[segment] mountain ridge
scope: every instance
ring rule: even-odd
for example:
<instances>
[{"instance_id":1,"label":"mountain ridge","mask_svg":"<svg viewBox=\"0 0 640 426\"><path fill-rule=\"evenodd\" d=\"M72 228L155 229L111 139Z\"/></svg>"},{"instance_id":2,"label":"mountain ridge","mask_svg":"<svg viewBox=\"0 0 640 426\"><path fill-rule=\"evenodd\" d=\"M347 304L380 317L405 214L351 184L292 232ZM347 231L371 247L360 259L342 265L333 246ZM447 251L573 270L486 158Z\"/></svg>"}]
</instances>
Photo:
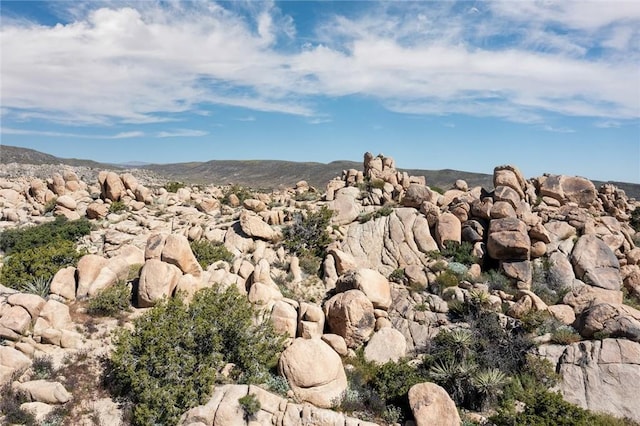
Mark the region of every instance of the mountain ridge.
<instances>
[{"instance_id":1,"label":"mountain ridge","mask_svg":"<svg viewBox=\"0 0 640 426\"><path fill-rule=\"evenodd\" d=\"M36 150L6 145L0 145L0 164L14 163L25 164L63 164L71 166L125 170L134 168L151 171L169 180L178 181L193 184L236 184L256 188L268 189L293 186L296 182L304 180L320 190L333 178L341 175L344 169L362 169L362 162L343 160L335 160L329 163L311 162L298 162L282 160L211 160L207 161L160 164L137 162L143 164L109 164L90 160L61 158ZM461 171L450 169L432 170L397 168L414 176L425 176L427 185L449 190L457 179L465 180L470 187L479 186L489 190L493 188L492 174ZM622 189L631 197L640 199L640 184L621 182L591 180L598 187L605 183L611 183Z\"/></svg>"}]
</instances>

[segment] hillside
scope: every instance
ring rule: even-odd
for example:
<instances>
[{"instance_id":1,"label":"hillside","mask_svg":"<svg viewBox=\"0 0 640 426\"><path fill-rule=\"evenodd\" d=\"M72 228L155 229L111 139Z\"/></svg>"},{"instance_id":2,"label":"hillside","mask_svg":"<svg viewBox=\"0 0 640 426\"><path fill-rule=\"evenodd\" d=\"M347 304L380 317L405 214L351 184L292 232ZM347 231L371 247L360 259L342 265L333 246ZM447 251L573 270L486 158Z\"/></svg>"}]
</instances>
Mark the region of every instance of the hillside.
<instances>
[{"instance_id":1,"label":"hillside","mask_svg":"<svg viewBox=\"0 0 640 426\"><path fill-rule=\"evenodd\" d=\"M298 162L275 160L213 160L204 162L193 162L162 164L154 164L136 163L135 168L151 171L169 180L195 184L205 184L222 185L232 183L254 188L271 189L282 187L290 187L300 180L304 180L318 189L323 189L328 181L341 175L344 169L362 169L362 162L339 160L327 164L315 162ZM31 149L2 145L0 149L0 164L16 163L23 164L61 164L94 168L111 169L115 167L128 168L134 165L117 165L101 163L90 160L60 158ZM489 190L493 189L492 175L447 169L439 170L407 169L398 169L414 176L425 176L428 186L450 189L456 180L464 179L470 187L479 186ZM640 199L640 184L617 182L610 182L626 192L629 197ZM597 188L605 182L593 181Z\"/></svg>"}]
</instances>

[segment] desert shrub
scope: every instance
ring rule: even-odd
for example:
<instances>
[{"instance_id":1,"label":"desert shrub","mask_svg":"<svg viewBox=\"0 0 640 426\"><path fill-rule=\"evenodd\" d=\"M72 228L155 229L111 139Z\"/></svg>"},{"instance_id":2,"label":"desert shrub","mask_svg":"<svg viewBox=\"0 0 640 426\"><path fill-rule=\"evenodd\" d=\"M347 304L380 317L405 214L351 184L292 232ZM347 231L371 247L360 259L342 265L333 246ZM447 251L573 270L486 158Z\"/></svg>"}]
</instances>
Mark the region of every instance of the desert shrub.
<instances>
[{"instance_id":1,"label":"desert shrub","mask_svg":"<svg viewBox=\"0 0 640 426\"><path fill-rule=\"evenodd\" d=\"M114 285L104 289L97 294L96 296L89 300L87 311L90 315L99 316L114 316L130 309L131 305L131 288L125 283L119 282Z\"/></svg>"},{"instance_id":2,"label":"desert shrub","mask_svg":"<svg viewBox=\"0 0 640 426\"><path fill-rule=\"evenodd\" d=\"M436 278L435 283L438 288L434 289L436 293L440 293L446 288L457 286L459 282L459 278L457 274L450 270L445 270L439 274Z\"/></svg>"},{"instance_id":3,"label":"desert shrub","mask_svg":"<svg viewBox=\"0 0 640 426\"><path fill-rule=\"evenodd\" d=\"M441 251L442 256L450 259L455 262L461 263L468 266L477 262L477 258L472 254L473 250L473 245L466 241L459 243L456 241L445 241L443 249Z\"/></svg>"},{"instance_id":4,"label":"desert shrub","mask_svg":"<svg viewBox=\"0 0 640 426\"><path fill-rule=\"evenodd\" d=\"M224 192L223 197L221 201L224 204L229 205L231 204L230 199L230 195L235 195L238 199L241 205L244 200L252 198L254 196L250 189L240 185L234 184L227 188Z\"/></svg>"},{"instance_id":5,"label":"desert shrub","mask_svg":"<svg viewBox=\"0 0 640 426\"><path fill-rule=\"evenodd\" d=\"M20 408L21 403L29 402L28 397L23 393L15 391L11 385L11 381L9 381L0 388L0 395L3 395L0 399L0 411L4 416L4 421L7 424L16 424L30 426L35 426L37 423L34 415Z\"/></svg>"},{"instance_id":6,"label":"desert shrub","mask_svg":"<svg viewBox=\"0 0 640 426\"><path fill-rule=\"evenodd\" d=\"M220 260L228 262L232 262L234 258L233 254L225 247L223 243L213 242L206 240L197 240L190 243L191 249L202 268L205 269L212 264Z\"/></svg>"},{"instance_id":7,"label":"desert shrub","mask_svg":"<svg viewBox=\"0 0 640 426\"><path fill-rule=\"evenodd\" d=\"M393 207L389 205L386 205L378 209L368 213L363 213L358 216L358 222L363 223L383 217L389 216L394 211Z\"/></svg>"},{"instance_id":8,"label":"desert shrub","mask_svg":"<svg viewBox=\"0 0 640 426\"><path fill-rule=\"evenodd\" d=\"M411 387L418 383L424 382L426 379L425 375L421 374L417 369L404 360L396 362L388 362L378 367L370 381L371 386L377 393L382 398L387 402L396 402L402 397L406 395Z\"/></svg>"},{"instance_id":9,"label":"desert shrub","mask_svg":"<svg viewBox=\"0 0 640 426\"><path fill-rule=\"evenodd\" d=\"M43 207L43 212L45 213L49 213L54 211L57 205L57 197L55 197L53 198L47 202L45 204Z\"/></svg>"},{"instance_id":10,"label":"desert shrub","mask_svg":"<svg viewBox=\"0 0 640 426\"><path fill-rule=\"evenodd\" d=\"M5 258L3 267L0 270L0 280L5 286L16 289L21 289L26 288L33 284L37 284L38 280L50 281L59 269L69 266L75 266L81 255L75 248L74 242L65 240L49 243L49 244L26 249L22 251L15 252Z\"/></svg>"},{"instance_id":11,"label":"desert shrub","mask_svg":"<svg viewBox=\"0 0 640 426\"><path fill-rule=\"evenodd\" d=\"M445 261L441 260L438 260L430 266L430 270L435 273L443 271L447 269L447 264Z\"/></svg>"},{"instance_id":12,"label":"desert shrub","mask_svg":"<svg viewBox=\"0 0 640 426\"><path fill-rule=\"evenodd\" d=\"M49 355L34 357L31 367L33 374L34 379L49 379L53 377L55 373L55 369L53 364L52 357Z\"/></svg>"},{"instance_id":13,"label":"desert shrub","mask_svg":"<svg viewBox=\"0 0 640 426\"><path fill-rule=\"evenodd\" d=\"M316 192L312 191L306 191L304 192L296 193L295 198L294 196L295 201L301 202L310 201L315 201L319 199L320 198L320 194Z\"/></svg>"},{"instance_id":14,"label":"desert shrub","mask_svg":"<svg viewBox=\"0 0 640 426\"><path fill-rule=\"evenodd\" d=\"M567 326L563 326L558 328L552 332L551 341L557 344L568 345L580 341L581 337L576 331L573 327Z\"/></svg>"},{"instance_id":15,"label":"desert shrub","mask_svg":"<svg viewBox=\"0 0 640 426\"><path fill-rule=\"evenodd\" d=\"M402 284L406 283L407 280L404 268L397 268L389 275L388 280L395 283Z\"/></svg>"},{"instance_id":16,"label":"desert shrub","mask_svg":"<svg viewBox=\"0 0 640 426\"><path fill-rule=\"evenodd\" d=\"M238 401L244 412L245 416L247 419L252 417L261 409L261 405L258 399L255 394L250 394L240 397Z\"/></svg>"},{"instance_id":17,"label":"desert shrub","mask_svg":"<svg viewBox=\"0 0 640 426\"><path fill-rule=\"evenodd\" d=\"M85 218L73 221L69 221L63 216L57 216L54 221L24 228L8 229L0 233L0 249L9 255L15 252L19 252L34 248L51 244L66 240L74 242L78 241L81 237L89 234L91 230L91 223Z\"/></svg>"},{"instance_id":18,"label":"desert shrub","mask_svg":"<svg viewBox=\"0 0 640 426\"><path fill-rule=\"evenodd\" d=\"M319 257L315 256L305 253L299 259L299 265L302 271L310 275L314 275L318 273L320 269L321 264L321 260Z\"/></svg>"},{"instance_id":19,"label":"desert shrub","mask_svg":"<svg viewBox=\"0 0 640 426\"><path fill-rule=\"evenodd\" d=\"M535 394L529 403L527 403L523 412L517 412L513 409L507 410L500 410L498 414L490 419L496 426L519 425L544 426L582 426L593 425L593 416L587 411L579 407L564 400L560 394L546 390L542 390Z\"/></svg>"},{"instance_id":20,"label":"desert shrub","mask_svg":"<svg viewBox=\"0 0 640 426\"><path fill-rule=\"evenodd\" d=\"M313 256L320 259L324 258L327 245L332 241L328 229L333 212L324 205L318 212L308 212L305 217L301 212L294 215L293 223L283 228L283 245L289 252L299 257L309 256Z\"/></svg>"},{"instance_id":21,"label":"desert shrub","mask_svg":"<svg viewBox=\"0 0 640 426\"><path fill-rule=\"evenodd\" d=\"M490 290L498 290L508 292L511 288L509 278L499 271L494 269L492 269L482 274L483 278L489 286Z\"/></svg>"},{"instance_id":22,"label":"desert shrub","mask_svg":"<svg viewBox=\"0 0 640 426\"><path fill-rule=\"evenodd\" d=\"M435 192L442 195L445 191L441 188L437 186L430 186L430 189Z\"/></svg>"},{"instance_id":23,"label":"desert shrub","mask_svg":"<svg viewBox=\"0 0 640 426\"><path fill-rule=\"evenodd\" d=\"M569 290L561 284L555 275L551 272L551 264L548 258L544 258L542 259L537 259L533 264L533 277L531 290L543 300L547 305L553 305L560 302Z\"/></svg>"},{"instance_id":24,"label":"desert shrub","mask_svg":"<svg viewBox=\"0 0 640 426\"><path fill-rule=\"evenodd\" d=\"M287 379L283 377L278 375L270 374L265 383L270 391L282 396L286 396L290 389L289 383L288 383Z\"/></svg>"},{"instance_id":25,"label":"desert shrub","mask_svg":"<svg viewBox=\"0 0 640 426\"><path fill-rule=\"evenodd\" d=\"M640 298L639 298L635 295L631 293L627 287L623 287L622 289L623 295L623 303L634 308L635 309L640 310Z\"/></svg>"},{"instance_id":26,"label":"desert shrub","mask_svg":"<svg viewBox=\"0 0 640 426\"><path fill-rule=\"evenodd\" d=\"M640 207L636 207L631 213L630 218L630 225L636 232L640 232Z\"/></svg>"},{"instance_id":27,"label":"desert shrub","mask_svg":"<svg viewBox=\"0 0 640 426\"><path fill-rule=\"evenodd\" d=\"M115 201L113 201L109 206L109 212L112 213L118 213L122 212L126 210L126 206L124 202L119 200Z\"/></svg>"},{"instance_id":28,"label":"desert shrub","mask_svg":"<svg viewBox=\"0 0 640 426\"><path fill-rule=\"evenodd\" d=\"M202 290L196 294L192 302L187 307L178 296L161 303L134 321L134 331L122 330L115 340L115 347L107 371L107 383L114 394L133 404L132 421L133 425L162 424L176 424L180 415L193 406L204 403L223 366L227 363L234 363L233 377L238 381L248 383L258 382L267 377L269 369L274 367L284 339L275 333L271 322L254 323L256 313L247 299L232 286L223 291L216 287Z\"/></svg>"},{"instance_id":29,"label":"desert shrub","mask_svg":"<svg viewBox=\"0 0 640 426\"><path fill-rule=\"evenodd\" d=\"M170 181L165 184L164 187L168 192L175 193L180 189L185 187L185 184L181 182L174 181Z\"/></svg>"}]
</instances>

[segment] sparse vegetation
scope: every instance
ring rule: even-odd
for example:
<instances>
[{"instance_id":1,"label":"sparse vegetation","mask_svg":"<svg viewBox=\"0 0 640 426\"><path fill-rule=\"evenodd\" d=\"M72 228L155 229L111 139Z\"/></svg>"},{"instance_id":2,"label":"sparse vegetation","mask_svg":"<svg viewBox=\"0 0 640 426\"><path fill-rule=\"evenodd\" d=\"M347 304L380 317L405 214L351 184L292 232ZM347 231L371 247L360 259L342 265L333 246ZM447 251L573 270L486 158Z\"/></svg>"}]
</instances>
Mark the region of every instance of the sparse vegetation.
<instances>
[{"instance_id":1,"label":"sparse vegetation","mask_svg":"<svg viewBox=\"0 0 640 426\"><path fill-rule=\"evenodd\" d=\"M175 181L170 181L165 184L164 187L167 191L171 193L175 193L180 189L185 187L185 184L181 182Z\"/></svg>"},{"instance_id":2,"label":"sparse vegetation","mask_svg":"<svg viewBox=\"0 0 640 426\"><path fill-rule=\"evenodd\" d=\"M232 195L237 198L238 202L242 204L244 200L252 198L254 196L251 190L243 186L235 184L227 188L224 192L223 197L221 201L222 203L227 205L231 205L231 199Z\"/></svg>"},{"instance_id":3,"label":"sparse vegetation","mask_svg":"<svg viewBox=\"0 0 640 426\"><path fill-rule=\"evenodd\" d=\"M463 264L467 266L477 263L477 258L472 254L473 250L473 245L466 241L459 243L456 241L447 241L444 243L444 247L440 252L442 256L452 261L457 262Z\"/></svg>"},{"instance_id":4,"label":"sparse vegetation","mask_svg":"<svg viewBox=\"0 0 640 426\"><path fill-rule=\"evenodd\" d=\"M406 276L404 268L397 268L389 275L388 280L400 284L405 284L406 282Z\"/></svg>"},{"instance_id":5,"label":"sparse vegetation","mask_svg":"<svg viewBox=\"0 0 640 426\"><path fill-rule=\"evenodd\" d=\"M113 201L109 206L109 212L112 213L120 213L126 210L126 206L124 202L120 200L116 200L118 201Z\"/></svg>"},{"instance_id":6,"label":"sparse vegetation","mask_svg":"<svg viewBox=\"0 0 640 426\"><path fill-rule=\"evenodd\" d=\"M386 205L378 209L368 213L363 213L358 216L358 221L361 223L365 223L371 220L374 220L383 217L389 216L394 210L392 206Z\"/></svg>"},{"instance_id":7,"label":"sparse vegetation","mask_svg":"<svg viewBox=\"0 0 640 426\"><path fill-rule=\"evenodd\" d=\"M99 316L115 316L119 314L130 310L131 306L131 289L125 282L119 282L114 285L103 290L94 297L89 300L87 310L90 315Z\"/></svg>"},{"instance_id":8,"label":"sparse vegetation","mask_svg":"<svg viewBox=\"0 0 640 426\"><path fill-rule=\"evenodd\" d=\"M190 244L191 249L202 268L206 269L212 264L218 261L232 262L234 258L233 254L225 247L223 243L209 241L204 239L202 240L192 241Z\"/></svg>"},{"instance_id":9,"label":"sparse vegetation","mask_svg":"<svg viewBox=\"0 0 640 426\"><path fill-rule=\"evenodd\" d=\"M73 241L61 240L47 245L41 245L15 252L5 258L3 267L0 271L0 282L11 288L28 291L34 290L38 294L48 293L48 286L55 273L60 269L69 266L75 266L81 255L76 249Z\"/></svg>"},{"instance_id":10,"label":"sparse vegetation","mask_svg":"<svg viewBox=\"0 0 640 426\"><path fill-rule=\"evenodd\" d=\"M174 424L182 413L195 405L203 403L208 395L214 382L221 379L220 371L227 362L236 364L232 374L234 380L246 383L263 382L268 376L268 370L274 366L282 346L283 338L275 333L269 321L256 325L254 321L255 313L250 303L232 286L225 290L215 287L198 292L188 307L178 297L165 301L134 321L135 330L131 331L122 331L115 340L115 348L108 370L108 382L114 394L123 398L133 404L132 422L135 426L158 423Z\"/></svg>"},{"instance_id":11,"label":"sparse vegetation","mask_svg":"<svg viewBox=\"0 0 640 426\"><path fill-rule=\"evenodd\" d=\"M299 257L301 269L309 274L317 274L320 268L322 260L325 255L326 248L331 241L330 235L327 229L333 212L324 205L318 212L307 212L306 216L301 213L296 213L292 224L287 226L283 230L283 246L291 253Z\"/></svg>"},{"instance_id":12,"label":"sparse vegetation","mask_svg":"<svg viewBox=\"0 0 640 426\"><path fill-rule=\"evenodd\" d=\"M246 419L250 419L261 409L261 405L258 399L255 394L249 394L239 398L238 401L244 412Z\"/></svg>"}]
</instances>

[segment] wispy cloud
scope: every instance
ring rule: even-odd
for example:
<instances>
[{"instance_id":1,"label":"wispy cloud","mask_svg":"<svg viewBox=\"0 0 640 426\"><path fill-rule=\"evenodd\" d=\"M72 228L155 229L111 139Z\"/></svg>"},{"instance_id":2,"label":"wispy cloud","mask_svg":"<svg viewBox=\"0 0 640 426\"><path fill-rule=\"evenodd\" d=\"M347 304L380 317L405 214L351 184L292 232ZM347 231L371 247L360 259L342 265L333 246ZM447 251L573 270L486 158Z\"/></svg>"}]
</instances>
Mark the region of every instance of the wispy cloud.
<instances>
[{"instance_id":1,"label":"wispy cloud","mask_svg":"<svg viewBox=\"0 0 640 426\"><path fill-rule=\"evenodd\" d=\"M256 121L256 120L255 116L244 116L246 117L241 117L234 119L237 121L247 122L251 122Z\"/></svg>"},{"instance_id":2,"label":"wispy cloud","mask_svg":"<svg viewBox=\"0 0 640 426\"><path fill-rule=\"evenodd\" d=\"M37 136L57 137L91 139L120 139L137 138L145 136L145 133L141 131L136 131L122 132L114 134L87 134L50 131L43 131L5 127L1 127L0 132L3 134Z\"/></svg>"},{"instance_id":3,"label":"wispy cloud","mask_svg":"<svg viewBox=\"0 0 640 426\"><path fill-rule=\"evenodd\" d=\"M205 131L190 129L177 129L172 131L164 131L158 132L155 136L159 138L180 137L200 137L208 135L209 133Z\"/></svg>"},{"instance_id":4,"label":"wispy cloud","mask_svg":"<svg viewBox=\"0 0 640 426\"><path fill-rule=\"evenodd\" d=\"M575 130L570 128L564 127L556 127L549 125L543 125L542 129L549 132L560 133L575 133Z\"/></svg>"},{"instance_id":5,"label":"wispy cloud","mask_svg":"<svg viewBox=\"0 0 640 426\"><path fill-rule=\"evenodd\" d=\"M317 118L312 118L306 121L310 124L316 125L321 124L331 123L333 121L331 118L325 117L315 117Z\"/></svg>"},{"instance_id":6,"label":"wispy cloud","mask_svg":"<svg viewBox=\"0 0 640 426\"><path fill-rule=\"evenodd\" d=\"M603 121L597 121L594 125L596 126L595 127L607 129L608 128L617 128L621 127L621 123L618 121L610 120L607 120Z\"/></svg>"},{"instance_id":7,"label":"wispy cloud","mask_svg":"<svg viewBox=\"0 0 640 426\"><path fill-rule=\"evenodd\" d=\"M171 120L171 115L191 112L202 115L207 105L222 105L308 117L310 123L323 121L322 100L355 95L374 99L390 110L407 114L492 116L516 122L543 123L546 113L620 121L640 118L640 80L637 73L640 62L640 8L633 2L524 2L500 1L468 3L442 2L408 2L364 3L357 13L318 15L324 20L315 22L311 37L298 38L297 23L270 2L261 3L165 2L89 2L55 4L56 11L70 23L50 27L18 19L3 22L1 31L3 108L25 120L47 120L80 125L126 123L141 124Z\"/></svg>"}]
</instances>

